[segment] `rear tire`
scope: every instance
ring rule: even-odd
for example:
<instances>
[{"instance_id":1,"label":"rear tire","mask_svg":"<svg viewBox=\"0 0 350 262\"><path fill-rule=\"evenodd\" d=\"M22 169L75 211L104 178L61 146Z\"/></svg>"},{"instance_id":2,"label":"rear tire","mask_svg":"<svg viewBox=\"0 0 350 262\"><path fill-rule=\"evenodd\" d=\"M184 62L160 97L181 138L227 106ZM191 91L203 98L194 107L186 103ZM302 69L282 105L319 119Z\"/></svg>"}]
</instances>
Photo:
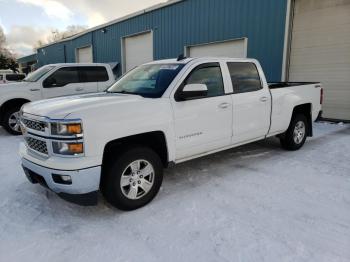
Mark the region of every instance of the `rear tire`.
<instances>
[{"instance_id":1,"label":"rear tire","mask_svg":"<svg viewBox=\"0 0 350 262\"><path fill-rule=\"evenodd\" d=\"M290 151L295 151L300 149L304 144L306 140L309 128L307 118L302 114L298 114L293 116L291 122L287 131L280 137L280 141L282 148L283 148Z\"/></svg>"},{"instance_id":2,"label":"rear tire","mask_svg":"<svg viewBox=\"0 0 350 262\"><path fill-rule=\"evenodd\" d=\"M145 147L136 147L126 150L117 157L117 158L107 169L102 180L101 187L101 192L109 203L119 209L127 211L134 210L144 206L150 202L157 194L161 186L163 178L163 166L160 157L152 149Z\"/></svg>"},{"instance_id":3,"label":"rear tire","mask_svg":"<svg viewBox=\"0 0 350 262\"><path fill-rule=\"evenodd\" d=\"M21 135L22 133L20 128L19 119L19 113L21 106L22 105L17 105L19 106L15 106L8 108L4 114L3 120L2 124L5 130L9 133L13 135Z\"/></svg>"}]
</instances>

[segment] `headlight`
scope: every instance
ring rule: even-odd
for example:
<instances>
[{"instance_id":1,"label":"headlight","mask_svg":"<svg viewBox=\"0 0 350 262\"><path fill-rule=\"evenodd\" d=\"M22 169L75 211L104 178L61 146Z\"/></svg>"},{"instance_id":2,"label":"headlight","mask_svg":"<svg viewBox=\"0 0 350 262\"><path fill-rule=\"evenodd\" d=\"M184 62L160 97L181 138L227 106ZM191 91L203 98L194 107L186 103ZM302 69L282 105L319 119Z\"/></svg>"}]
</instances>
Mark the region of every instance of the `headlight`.
<instances>
[{"instance_id":1,"label":"headlight","mask_svg":"<svg viewBox=\"0 0 350 262\"><path fill-rule=\"evenodd\" d=\"M65 155L69 156L80 155L84 153L84 147L82 142L52 142L52 144L53 152L56 154Z\"/></svg>"},{"instance_id":2,"label":"headlight","mask_svg":"<svg viewBox=\"0 0 350 262\"><path fill-rule=\"evenodd\" d=\"M51 133L52 135L63 136L68 136L81 135L82 133L83 132L81 123L52 123L51 126Z\"/></svg>"}]
</instances>

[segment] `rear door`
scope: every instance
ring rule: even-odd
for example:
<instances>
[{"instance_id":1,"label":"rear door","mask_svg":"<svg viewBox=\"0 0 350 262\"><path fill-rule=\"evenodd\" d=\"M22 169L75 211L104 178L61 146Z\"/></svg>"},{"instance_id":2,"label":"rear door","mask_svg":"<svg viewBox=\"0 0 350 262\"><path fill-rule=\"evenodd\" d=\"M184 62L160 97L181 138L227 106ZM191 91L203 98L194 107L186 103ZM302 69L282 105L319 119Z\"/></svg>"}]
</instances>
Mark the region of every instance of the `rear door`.
<instances>
[{"instance_id":1,"label":"rear door","mask_svg":"<svg viewBox=\"0 0 350 262\"><path fill-rule=\"evenodd\" d=\"M185 158L215 150L229 145L231 141L232 131L232 100L225 87L220 63L207 63L198 65L190 71L182 82L176 93L181 92L183 88L186 84L205 84L208 89L208 93L206 97L199 97L184 101L176 101L176 97L171 105L173 105L176 137L176 159L180 160Z\"/></svg>"},{"instance_id":2,"label":"rear door","mask_svg":"<svg viewBox=\"0 0 350 262\"><path fill-rule=\"evenodd\" d=\"M233 134L232 143L235 144L255 139L264 138L268 132L270 125L271 97L268 88L264 86L263 82L260 78L259 72L255 64L251 62L228 62L227 64L230 75L234 93L232 94L233 106Z\"/></svg>"},{"instance_id":3,"label":"rear door","mask_svg":"<svg viewBox=\"0 0 350 262\"><path fill-rule=\"evenodd\" d=\"M109 85L109 76L106 67L102 66L85 66L80 68L81 78L84 83L84 86L85 92L93 92L104 91Z\"/></svg>"}]
</instances>

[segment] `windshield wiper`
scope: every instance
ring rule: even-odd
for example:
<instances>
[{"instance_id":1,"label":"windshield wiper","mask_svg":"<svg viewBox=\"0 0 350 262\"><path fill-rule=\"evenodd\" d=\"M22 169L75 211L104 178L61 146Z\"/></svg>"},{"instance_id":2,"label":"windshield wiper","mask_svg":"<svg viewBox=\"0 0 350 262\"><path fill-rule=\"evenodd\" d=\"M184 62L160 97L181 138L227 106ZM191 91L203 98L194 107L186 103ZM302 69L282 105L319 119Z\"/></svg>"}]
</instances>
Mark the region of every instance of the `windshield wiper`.
<instances>
[{"instance_id":1,"label":"windshield wiper","mask_svg":"<svg viewBox=\"0 0 350 262\"><path fill-rule=\"evenodd\" d=\"M108 90L105 92L110 93L115 93L124 94L135 95L139 96L141 95L136 93L125 91L126 90L118 91L108 91Z\"/></svg>"}]
</instances>

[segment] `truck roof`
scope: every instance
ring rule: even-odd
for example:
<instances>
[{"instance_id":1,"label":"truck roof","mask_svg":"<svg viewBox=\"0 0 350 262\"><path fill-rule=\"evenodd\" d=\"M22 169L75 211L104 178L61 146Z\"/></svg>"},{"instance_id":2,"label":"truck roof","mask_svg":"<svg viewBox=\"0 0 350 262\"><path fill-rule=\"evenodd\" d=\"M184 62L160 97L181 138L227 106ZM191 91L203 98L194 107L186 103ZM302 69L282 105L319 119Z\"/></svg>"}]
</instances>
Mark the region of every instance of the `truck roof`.
<instances>
[{"instance_id":1,"label":"truck roof","mask_svg":"<svg viewBox=\"0 0 350 262\"><path fill-rule=\"evenodd\" d=\"M257 61L256 59L246 58L242 58L222 57L190 57L188 58L184 58L184 59L179 61L176 59L170 59L158 60L147 63L148 64L161 64L165 63L178 64L186 64L192 61L199 61L214 60L225 61L230 60L228 61L245 62L252 62L256 63Z\"/></svg>"},{"instance_id":2,"label":"truck roof","mask_svg":"<svg viewBox=\"0 0 350 262\"><path fill-rule=\"evenodd\" d=\"M56 63L54 64L49 64L46 66L78 66L76 67L83 66L111 66L110 64L106 63Z\"/></svg>"}]
</instances>

